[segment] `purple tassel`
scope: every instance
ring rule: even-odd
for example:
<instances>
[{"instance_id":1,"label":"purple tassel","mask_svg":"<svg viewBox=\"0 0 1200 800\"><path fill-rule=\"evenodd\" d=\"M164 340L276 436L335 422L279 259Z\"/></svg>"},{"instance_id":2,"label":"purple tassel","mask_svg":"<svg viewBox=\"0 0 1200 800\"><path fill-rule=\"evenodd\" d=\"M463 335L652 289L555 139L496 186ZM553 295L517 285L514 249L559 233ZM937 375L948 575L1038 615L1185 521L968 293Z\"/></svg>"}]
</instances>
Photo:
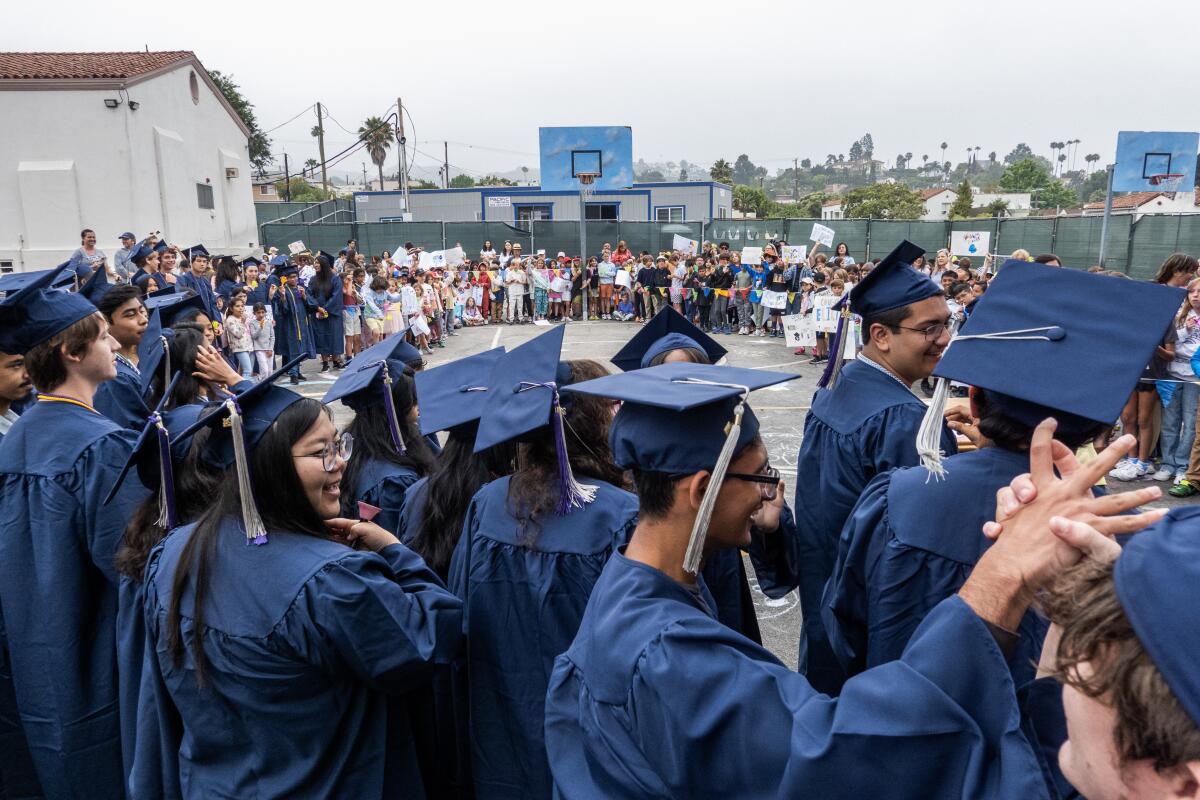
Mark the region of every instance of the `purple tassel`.
<instances>
[{"instance_id":1,"label":"purple tassel","mask_svg":"<svg viewBox=\"0 0 1200 800\"><path fill-rule=\"evenodd\" d=\"M392 384L386 363L383 367L384 389L384 401L389 430L396 452L400 455L406 454L406 448L401 433L391 388Z\"/></svg>"},{"instance_id":2,"label":"purple tassel","mask_svg":"<svg viewBox=\"0 0 1200 800\"><path fill-rule=\"evenodd\" d=\"M168 432L162 423L160 415L155 414L153 418L156 429L161 474L160 495L161 513L159 522L168 531L173 530L177 525L175 491Z\"/></svg>"},{"instance_id":3,"label":"purple tassel","mask_svg":"<svg viewBox=\"0 0 1200 800\"><path fill-rule=\"evenodd\" d=\"M833 340L830 345L827 363L818 382L819 388L829 388L833 381L835 374L839 371L834 367L839 364L842 356L843 337L847 328L846 315L841 315Z\"/></svg>"}]
</instances>

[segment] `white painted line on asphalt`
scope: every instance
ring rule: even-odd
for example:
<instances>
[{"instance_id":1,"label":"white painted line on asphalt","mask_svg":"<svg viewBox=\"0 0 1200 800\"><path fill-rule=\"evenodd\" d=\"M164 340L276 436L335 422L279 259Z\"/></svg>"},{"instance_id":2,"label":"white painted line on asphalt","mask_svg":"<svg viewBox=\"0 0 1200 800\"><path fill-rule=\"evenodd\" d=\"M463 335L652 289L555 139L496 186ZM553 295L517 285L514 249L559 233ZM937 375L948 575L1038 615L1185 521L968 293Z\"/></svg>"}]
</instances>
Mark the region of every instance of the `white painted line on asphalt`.
<instances>
[{"instance_id":1,"label":"white painted line on asphalt","mask_svg":"<svg viewBox=\"0 0 1200 800\"><path fill-rule=\"evenodd\" d=\"M502 328L497 327L493 336L491 346L493 349L498 346L502 331Z\"/></svg>"}]
</instances>

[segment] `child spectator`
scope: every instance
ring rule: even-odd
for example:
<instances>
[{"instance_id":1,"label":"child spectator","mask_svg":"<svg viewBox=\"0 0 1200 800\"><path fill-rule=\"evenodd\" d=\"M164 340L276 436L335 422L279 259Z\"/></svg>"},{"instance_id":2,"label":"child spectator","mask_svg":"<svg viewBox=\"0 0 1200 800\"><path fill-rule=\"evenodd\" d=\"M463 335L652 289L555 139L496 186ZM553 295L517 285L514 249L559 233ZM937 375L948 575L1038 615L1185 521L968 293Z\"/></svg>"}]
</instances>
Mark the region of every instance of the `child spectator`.
<instances>
[{"instance_id":1,"label":"child spectator","mask_svg":"<svg viewBox=\"0 0 1200 800\"><path fill-rule=\"evenodd\" d=\"M274 371L273 366L275 337L273 320L268 316L264 303L258 302L253 305L253 317L249 320L247 325L252 343L257 370L257 377L261 379L269 375Z\"/></svg>"},{"instance_id":2,"label":"child spectator","mask_svg":"<svg viewBox=\"0 0 1200 800\"><path fill-rule=\"evenodd\" d=\"M613 315L616 320L623 321L631 321L634 317L634 309L632 301L628 291L623 286L620 290L620 296L615 310Z\"/></svg>"},{"instance_id":3,"label":"child spectator","mask_svg":"<svg viewBox=\"0 0 1200 800\"><path fill-rule=\"evenodd\" d=\"M476 327L488 324L475 301L474 297L468 297L463 312L463 322L466 327Z\"/></svg>"}]
</instances>

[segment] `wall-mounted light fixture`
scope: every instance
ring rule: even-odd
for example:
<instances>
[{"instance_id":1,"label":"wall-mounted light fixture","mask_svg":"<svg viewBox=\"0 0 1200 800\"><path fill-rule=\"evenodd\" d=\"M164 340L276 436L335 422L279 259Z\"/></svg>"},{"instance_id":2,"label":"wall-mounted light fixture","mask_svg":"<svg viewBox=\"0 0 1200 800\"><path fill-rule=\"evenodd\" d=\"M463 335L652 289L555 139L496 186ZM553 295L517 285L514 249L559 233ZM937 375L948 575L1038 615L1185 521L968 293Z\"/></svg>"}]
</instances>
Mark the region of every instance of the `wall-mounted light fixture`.
<instances>
[{"instance_id":1,"label":"wall-mounted light fixture","mask_svg":"<svg viewBox=\"0 0 1200 800\"><path fill-rule=\"evenodd\" d=\"M136 111L140 106L140 102L130 100L128 103L128 106L131 111Z\"/></svg>"},{"instance_id":2,"label":"wall-mounted light fixture","mask_svg":"<svg viewBox=\"0 0 1200 800\"><path fill-rule=\"evenodd\" d=\"M116 109L120 104L120 100L111 98L106 98L104 101L105 106L110 109Z\"/></svg>"}]
</instances>

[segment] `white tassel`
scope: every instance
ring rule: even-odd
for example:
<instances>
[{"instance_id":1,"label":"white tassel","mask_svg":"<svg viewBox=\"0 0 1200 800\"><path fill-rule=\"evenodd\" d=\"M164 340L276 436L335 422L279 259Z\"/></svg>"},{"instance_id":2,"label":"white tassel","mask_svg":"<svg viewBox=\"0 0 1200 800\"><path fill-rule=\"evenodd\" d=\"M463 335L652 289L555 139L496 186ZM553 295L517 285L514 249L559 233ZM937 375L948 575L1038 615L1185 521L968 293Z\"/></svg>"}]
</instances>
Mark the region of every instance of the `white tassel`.
<instances>
[{"instance_id":1,"label":"white tassel","mask_svg":"<svg viewBox=\"0 0 1200 800\"><path fill-rule=\"evenodd\" d=\"M741 425L745 406L744 396L736 407L734 417L721 450L716 464L713 469L690 536L682 568L688 573L695 574L699 573L703 552L703 547L714 506L741 432Z\"/></svg>"},{"instance_id":2,"label":"white tassel","mask_svg":"<svg viewBox=\"0 0 1200 800\"><path fill-rule=\"evenodd\" d=\"M226 406L229 411L240 499L245 533L248 544L265 544L267 540L265 527L257 510L251 488L243 429L242 419L234 399L226 400Z\"/></svg>"},{"instance_id":3,"label":"white tassel","mask_svg":"<svg viewBox=\"0 0 1200 800\"><path fill-rule=\"evenodd\" d=\"M946 401L949 391L949 380L940 376L936 381L933 397L925 413L918 431L916 446L921 465L928 470L927 483L930 478L944 479L946 473L942 460L944 453L941 449L941 435Z\"/></svg>"},{"instance_id":4,"label":"white tassel","mask_svg":"<svg viewBox=\"0 0 1200 800\"><path fill-rule=\"evenodd\" d=\"M164 369L164 387L169 385L172 378L169 341L166 336L160 336L160 340L164 351L163 359Z\"/></svg>"}]
</instances>

